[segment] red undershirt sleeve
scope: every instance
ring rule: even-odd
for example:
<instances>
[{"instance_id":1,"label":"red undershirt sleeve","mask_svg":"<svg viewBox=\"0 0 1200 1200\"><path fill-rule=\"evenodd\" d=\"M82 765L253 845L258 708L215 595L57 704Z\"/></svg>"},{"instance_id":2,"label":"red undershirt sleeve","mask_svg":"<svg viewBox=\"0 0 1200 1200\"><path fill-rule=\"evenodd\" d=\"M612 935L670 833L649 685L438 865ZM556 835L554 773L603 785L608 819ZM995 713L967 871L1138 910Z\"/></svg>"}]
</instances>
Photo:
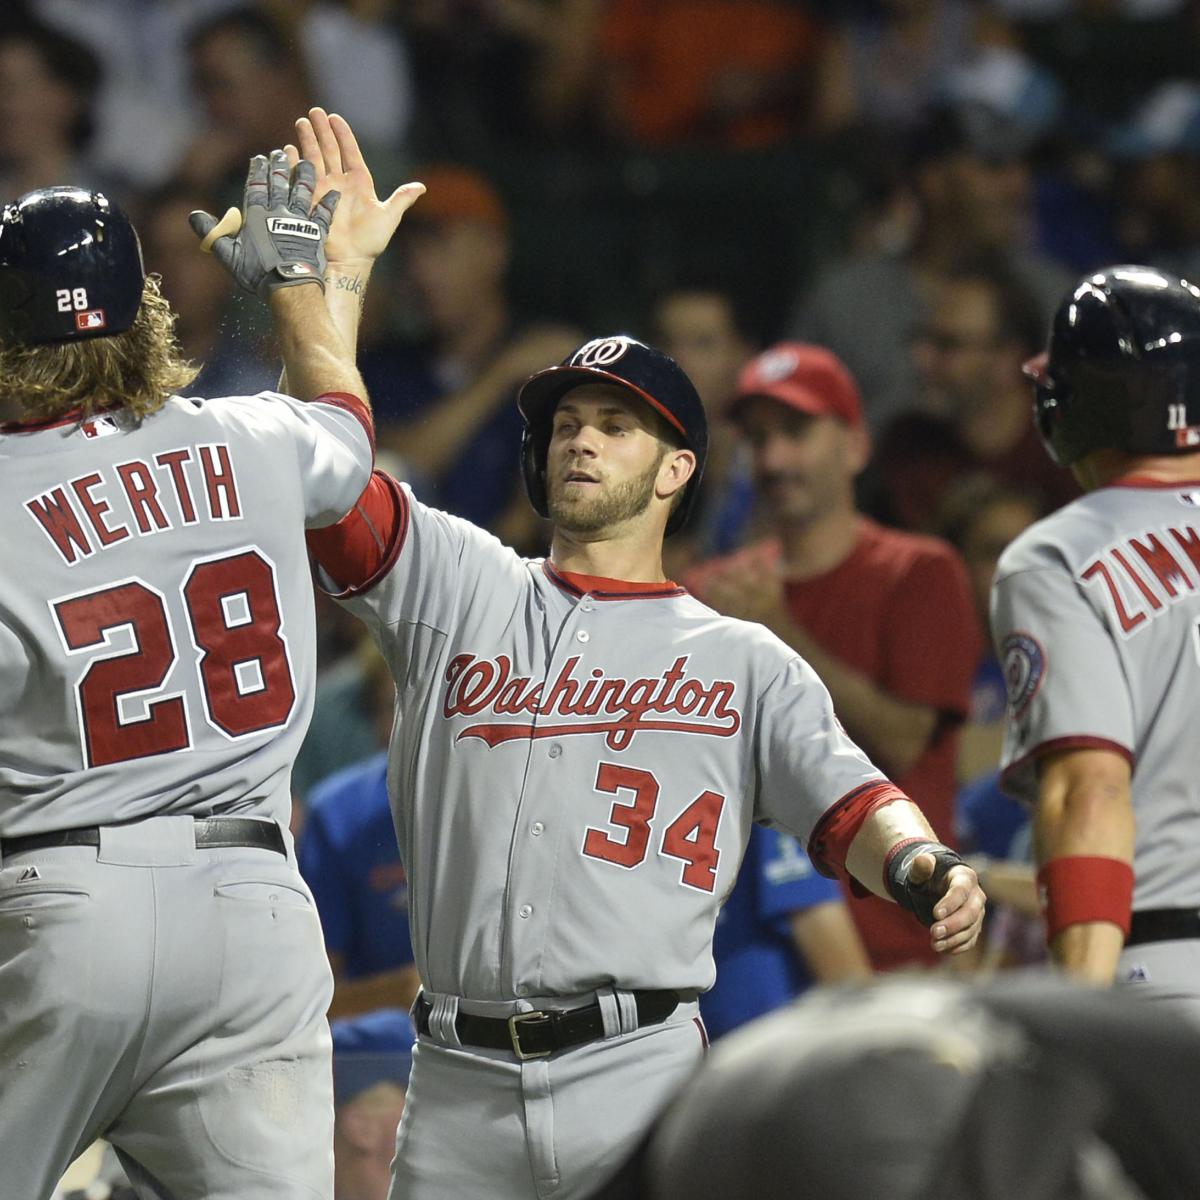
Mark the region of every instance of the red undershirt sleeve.
<instances>
[{"instance_id":1,"label":"red undershirt sleeve","mask_svg":"<svg viewBox=\"0 0 1200 1200\"><path fill-rule=\"evenodd\" d=\"M373 474L366 488L350 512L338 522L328 527L308 531L306 536L310 554L334 586L330 593L337 598L350 598L367 590L385 574L395 562L403 546L409 523L409 507L406 495L395 479L377 470Z\"/></svg>"},{"instance_id":2,"label":"red undershirt sleeve","mask_svg":"<svg viewBox=\"0 0 1200 1200\"><path fill-rule=\"evenodd\" d=\"M895 801L909 801L909 796L889 782L883 781L878 783L865 785L844 796L827 810L814 829L808 848L809 854L817 870L824 875L845 879L856 896L872 894L848 872L845 864L849 848L866 820L876 810Z\"/></svg>"}]
</instances>

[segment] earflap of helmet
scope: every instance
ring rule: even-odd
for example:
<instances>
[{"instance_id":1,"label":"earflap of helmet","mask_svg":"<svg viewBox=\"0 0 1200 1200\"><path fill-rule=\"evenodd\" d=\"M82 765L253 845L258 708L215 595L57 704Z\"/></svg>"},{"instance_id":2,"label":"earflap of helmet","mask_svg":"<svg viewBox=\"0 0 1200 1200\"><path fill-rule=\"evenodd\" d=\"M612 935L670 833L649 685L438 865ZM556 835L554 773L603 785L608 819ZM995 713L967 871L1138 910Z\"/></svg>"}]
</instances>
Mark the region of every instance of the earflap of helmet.
<instances>
[{"instance_id":1,"label":"earflap of helmet","mask_svg":"<svg viewBox=\"0 0 1200 1200\"><path fill-rule=\"evenodd\" d=\"M522 474L527 494L533 509L543 518L549 517L549 510L546 480L546 472L549 438L549 426L545 422L534 425L526 425L522 435L521 452L521 462Z\"/></svg>"}]
</instances>

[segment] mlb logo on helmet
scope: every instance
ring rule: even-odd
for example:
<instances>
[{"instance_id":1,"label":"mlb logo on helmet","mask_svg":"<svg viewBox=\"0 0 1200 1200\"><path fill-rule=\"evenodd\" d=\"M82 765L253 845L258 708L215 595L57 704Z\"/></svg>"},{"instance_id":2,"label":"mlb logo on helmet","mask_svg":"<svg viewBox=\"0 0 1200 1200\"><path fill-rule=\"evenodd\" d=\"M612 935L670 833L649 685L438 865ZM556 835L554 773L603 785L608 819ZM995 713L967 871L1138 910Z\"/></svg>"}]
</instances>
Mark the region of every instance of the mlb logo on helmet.
<instances>
[{"instance_id":1,"label":"mlb logo on helmet","mask_svg":"<svg viewBox=\"0 0 1200 1200\"><path fill-rule=\"evenodd\" d=\"M105 328L107 324L104 309L92 309L75 314L76 329L81 332L92 331Z\"/></svg>"}]
</instances>

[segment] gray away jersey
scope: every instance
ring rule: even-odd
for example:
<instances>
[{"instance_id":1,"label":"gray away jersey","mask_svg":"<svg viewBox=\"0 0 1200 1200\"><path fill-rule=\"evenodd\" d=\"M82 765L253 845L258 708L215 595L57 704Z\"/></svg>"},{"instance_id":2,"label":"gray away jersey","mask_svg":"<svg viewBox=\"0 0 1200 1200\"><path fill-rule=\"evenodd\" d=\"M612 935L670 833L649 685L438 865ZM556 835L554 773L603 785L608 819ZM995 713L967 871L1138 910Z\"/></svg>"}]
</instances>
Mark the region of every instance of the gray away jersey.
<instances>
[{"instance_id":1,"label":"gray away jersey","mask_svg":"<svg viewBox=\"0 0 1200 1200\"><path fill-rule=\"evenodd\" d=\"M0 837L163 815L234 811L288 821L290 767L310 716L315 665L313 597L303 530L333 523L352 506L369 478L373 457L365 408L355 398L329 397L310 404L268 393L209 401L172 397L162 410L139 423L125 412L0 435L0 526L3 530L3 567L0 571Z\"/></svg>"},{"instance_id":2,"label":"gray away jersey","mask_svg":"<svg viewBox=\"0 0 1200 1200\"><path fill-rule=\"evenodd\" d=\"M838 725L825 687L798 655L762 627L720 616L680 588L640 586L639 592L581 591L543 560L524 560L472 524L422 506L404 488L408 527L395 565L348 606L371 625L399 687L388 777L400 847L410 882L410 918L417 966L429 990L482 1000L580 994L600 987L706 989L715 977L710 945L718 907L732 886L754 820L780 826L805 841L826 811L847 794L884 779Z\"/></svg>"},{"instance_id":3,"label":"gray away jersey","mask_svg":"<svg viewBox=\"0 0 1200 1200\"><path fill-rule=\"evenodd\" d=\"M1002 555L992 596L992 627L1008 685L1009 711L1002 763L1006 787L1028 802L1036 798L1036 757L1047 750L1094 747L1114 749L1128 756L1133 766L1132 795L1136 819L1135 908L1200 906L1200 766L1195 731L1200 699L1200 485L1168 486L1132 481L1083 496L1025 531Z\"/></svg>"}]
</instances>

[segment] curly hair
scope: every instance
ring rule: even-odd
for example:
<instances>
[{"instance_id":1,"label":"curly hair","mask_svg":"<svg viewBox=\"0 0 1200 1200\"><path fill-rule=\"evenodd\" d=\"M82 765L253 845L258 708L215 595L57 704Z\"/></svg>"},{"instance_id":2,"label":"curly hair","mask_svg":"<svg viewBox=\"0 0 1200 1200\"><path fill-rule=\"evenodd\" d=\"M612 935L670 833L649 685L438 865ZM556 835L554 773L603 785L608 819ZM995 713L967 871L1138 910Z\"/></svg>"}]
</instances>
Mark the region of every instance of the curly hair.
<instances>
[{"instance_id":1,"label":"curly hair","mask_svg":"<svg viewBox=\"0 0 1200 1200\"><path fill-rule=\"evenodd\" d=\"M170 394L191 385L200 369L184 357L174 334L175 315L160 290L160 277L153 274L145 278L141 304L133 325L128 330L109 336L52 344L0 346L0 406L19 412L21 422L48 422L76 412L83 419L107 409L122 408L142 418L160 409Z\"/></svg>"}]
</instances>

